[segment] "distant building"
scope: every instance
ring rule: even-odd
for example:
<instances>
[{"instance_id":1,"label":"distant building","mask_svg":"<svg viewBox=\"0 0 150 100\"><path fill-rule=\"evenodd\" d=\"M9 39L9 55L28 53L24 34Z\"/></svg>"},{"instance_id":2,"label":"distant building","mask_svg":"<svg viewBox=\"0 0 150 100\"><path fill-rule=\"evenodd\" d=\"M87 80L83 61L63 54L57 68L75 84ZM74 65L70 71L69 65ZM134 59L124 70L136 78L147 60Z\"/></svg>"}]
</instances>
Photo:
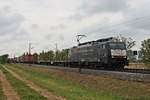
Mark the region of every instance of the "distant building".
<instances>
[{"instance_id":1,"label":"distant building","mask_svg":"<svg viewBox=\"0 0 150 100\"><path fill-rule=\"evenodd\" d=\"M130 62L137 62L137 61L141 62L142 60L142 54L141 50L130 50L126 53L128 54L128 58Z\"/></svg>"}]
</instances>

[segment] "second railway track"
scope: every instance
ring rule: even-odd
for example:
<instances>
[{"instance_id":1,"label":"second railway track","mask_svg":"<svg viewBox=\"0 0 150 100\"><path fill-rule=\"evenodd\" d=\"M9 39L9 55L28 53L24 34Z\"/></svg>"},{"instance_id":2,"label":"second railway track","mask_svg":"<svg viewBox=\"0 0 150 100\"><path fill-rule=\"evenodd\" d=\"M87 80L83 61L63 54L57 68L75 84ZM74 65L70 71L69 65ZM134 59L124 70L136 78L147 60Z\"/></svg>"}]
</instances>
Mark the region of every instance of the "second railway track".
<instances>
[{"instance_id":1,"label":"second railway track","mask_svg":"<svg viewBox=\"0 0 150 100\"><path fill-rule=\"evenodd\" d=\"M60 70L70 72L75 72L83 74L98 75L105 75L113 77L118 79L125 80L133 81L146 82L150 82L150 70L142 69L127 69L127 68L123 70L115 70L117 71L111 70L102 70L88 69L80 68L82 69L77 68L65 67L55 66L45 65L29 64L25 64L27 65L35 67L39 67L48 68Z\"/></svg>"},{"instance_id":2,"label":"second railway track","mask_svg":"<svg viewBox=\"0 0 150 100\"><path fill-rule=\"evenodd\" d=\"M126 72L135 73L148 74L150 74L150 69L136 69L124 68L126 69L122 70L122 72Z\"/></svg>"}]
</instances>

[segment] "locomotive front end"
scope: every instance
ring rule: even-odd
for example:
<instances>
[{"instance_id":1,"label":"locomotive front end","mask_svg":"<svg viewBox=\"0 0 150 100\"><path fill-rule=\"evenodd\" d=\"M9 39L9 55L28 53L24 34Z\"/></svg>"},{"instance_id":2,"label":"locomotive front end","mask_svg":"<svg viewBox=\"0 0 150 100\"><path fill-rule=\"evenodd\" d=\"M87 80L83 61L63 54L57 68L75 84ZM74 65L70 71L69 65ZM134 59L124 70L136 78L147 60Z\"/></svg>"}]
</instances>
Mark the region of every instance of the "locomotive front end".
<instances>
[{"instance_id":1,"label":"locomotive front end","mask_svg":"<svg viewBox=\"0 0 150 100\"><path fill-rule=\"evenodd\" d=\"M118 66L123 68L125 65L128 65L127 55L127 51L126 46L124 42L111 42L113 43L109 43L110 51L110 59L111 57L110 61L111 65L113 65Z\"/></svg>"}]
</instances>

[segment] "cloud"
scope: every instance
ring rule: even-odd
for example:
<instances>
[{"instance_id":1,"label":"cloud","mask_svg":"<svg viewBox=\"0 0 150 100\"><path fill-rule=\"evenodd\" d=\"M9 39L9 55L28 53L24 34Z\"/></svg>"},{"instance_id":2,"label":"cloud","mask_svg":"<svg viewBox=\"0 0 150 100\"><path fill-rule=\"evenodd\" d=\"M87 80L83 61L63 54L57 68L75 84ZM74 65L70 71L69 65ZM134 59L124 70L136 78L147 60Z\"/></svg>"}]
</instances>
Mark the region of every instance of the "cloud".
<instances>
[{"instance_id":1,"label":"cloud","mask_svg":"<svg viewBox=\"0 0 150 100\"><path fill-rule=\"evenodd\" d=\"M33 29L38 29L39 27L39 25L37 24L32 24L31 27Z\"/></svg>"},{"instance_id":2,"label":"cloud","mask_svg":"<svg viewBox=\"0 0 150 100\"><path fill-rule=\"evenodd\" d=\"M51 31L55 30L59 30L67 28L66 24L60 24L56 25L50 26L50 30L53 30Z\"/></svg>"},{"instance_id":3,"label":"cloud","mask_svg":"<svg viewBox=\"0 0 150 100\"><path fill-rule=\"evenodd\" d=\"M144 2L137 2L137 5L133 4L127 9L124 11L124 16L126 20L127 23L126 24L127 26L137 30L150 30L150 11L148 11L149 7L149 5L150 1L148 0L146 1L144 0Z\"/></svg>"},{"instance_id":4,"label":"cloud","mask_svg":"<svg viewBox=\"0 0 150 100\"><path fill-rule=\"evenodd\" d=\"M24 17L22 15L15 13L10 13L10 10L8 12L8 8L9 9L11 9L7 7L7 10L6 9L6 8L5 8L1 10L0 11L0 35L2 36L6 35L10 34L8 35L14 34L19 30L20 30L22 24L24 20Z\"/></svg>"},{"instance_id":5,"label":"cloud","mask_svg":"<svg viewBox=\"0 0 150 100\"><path fill-rule=\"evenodd\" d=\"M128 7L128 3L127 0L89 0L91 1L87 0L83 0L80 6L80 8L79 6L77 10L76 8L76 13L69 18L72 19L80 20L84 18L92 16L96 14L111 13L116 13L125 9Z\"/></svg>"},{"instance_id":6,"label":"cloud","mask_svg":"<svg viewBox=\"0 0 150 100\"><path fill-rule=\"evenodd\" d=\"M0 52L0 54L3 53L7 53L9 54L13 52L11 51L16 52L16 50L17 52L16 47L18 47L17 50L20 46L19 45L24 42L29 40L29 36L30 37L28 32L23 26L25 19L23 15L19 13L15 12L11 9L12 8L8 6L4 6L0 11L0 42L1 48L7 49L4 51ZM22 46L21 48L23 49Z\"/></svg>"},{"instance_id":7,"label":"cloud","mask_svg":"<svg viewBox=\"0 0 150 100\"><path fill-rule=\"evenodd\" d=\"M58 40L55 42L60 41L64 41L65 38L64 33L60 33L54 32L56 33L52 33L45 36L45 40Z\"/></svg>"},{"instance_id":8,"label":"cloud","mask_svg":"<svg viewBox=\"0 0 150 100\"><path fill-rule=\"evenodd\" d=\"M64 41L64 35L63 34L59 34L58 38L60 41Z\"/></svg>"},{"instance_id":9,"label":"cloud","mask_svg":"<svg viewBox=\"0 0 150 100\"><path fill-rule=\"evenodd\" d=\"M126 8L127 6L127 0L110 0L112 1L108 0L96 0L88 1L90 0L87 0L83 1L83 2L80 8L78 9L80 10L88 14L88 15L98 13L100 13L105 12L103 13L110 12L117 12L121 10Z\"/></svg>"},{"instance_id":10,"label":"cloud","mask_svg":"<svg viewBox=\"0 0 150 100\"><path fill-rule=\"evenodd\" d=\"M17 41L15 42L22 41L30 41L31 37L30 39L29 31L28 33L25 29L21 29L13 35L11 36L10 40L13 41Z\"/></svg>"}]
</instances>

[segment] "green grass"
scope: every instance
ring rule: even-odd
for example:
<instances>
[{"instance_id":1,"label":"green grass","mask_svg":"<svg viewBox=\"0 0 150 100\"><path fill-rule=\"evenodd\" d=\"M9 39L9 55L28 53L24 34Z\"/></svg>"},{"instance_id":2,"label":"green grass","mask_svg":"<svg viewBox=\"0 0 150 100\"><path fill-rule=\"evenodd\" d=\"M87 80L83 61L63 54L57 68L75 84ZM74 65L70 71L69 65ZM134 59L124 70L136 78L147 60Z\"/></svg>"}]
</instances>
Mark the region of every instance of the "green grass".
<instances>
[{"instance_id":1,"label":"green grass","mask_svg":"<svg viewBox=\"0 0 150 100\"><path fill-rule=\"evenodd\" d=\"M64 80L60 78L53 77L46 73L44 73L31 69L30 69L19 67L15 65L10 65L12 66L7 66L7 67L15 72L20 75L26 78L31 80L36 84L42 87L47 89L51 92L52 92L56 95L64 97L68 99L69 100L121 100L125 99L125 98L118 96L115 95L108 92L101 91L97 91L96 89L89 87L88 88L80 85L68 80Z\"/></svg>"},{"instance_id":2,"label":"green grass","mask_svg":"<svg viewBox=\"0 0 150 100\"><path fill-rule=\"evenodd\" d=\"M6 100L6 96L4 94L2 89L2 85L0 81L0 100Z\"/></svg>"},{"instance_id":3,"label":"green grass","mask_svg":"<svg viewBox=\"0 0 150 100\"><path fill-rule=\"evenodd\" d=\"M19 95L21 100L46 100L46 98L42 96L38 93L29 87L23 82L17 79L13 76L7 71L3 68L0 66L0 68L3 72L5 75L7 79L17 92Z\"/></svg>"}]
</instances>

